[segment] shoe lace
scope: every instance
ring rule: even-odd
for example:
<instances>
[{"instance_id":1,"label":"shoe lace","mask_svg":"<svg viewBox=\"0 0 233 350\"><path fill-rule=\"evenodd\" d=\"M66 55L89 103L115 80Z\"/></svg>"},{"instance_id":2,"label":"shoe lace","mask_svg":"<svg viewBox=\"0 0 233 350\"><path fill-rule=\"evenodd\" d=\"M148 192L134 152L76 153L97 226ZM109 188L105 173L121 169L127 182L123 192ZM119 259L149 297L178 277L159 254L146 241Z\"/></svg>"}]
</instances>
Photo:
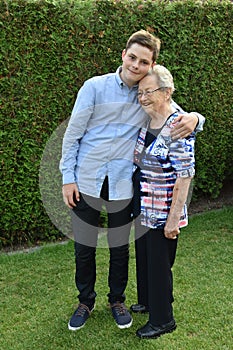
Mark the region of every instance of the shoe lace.
<instances>
[{"instance_id":1,"label":"shoe lace","mask_svg":"<svg viewBox=\"0 0 233 350\"><path fill-rule=\"evenodd\" d=\"M90 313L89 308L84 304L79 304L79 305L76 312L76 316L81 316L82 318L87 310L89 314Z\"/></svg>"},{"instance_id":2,"label":"shoe lace","mask_svg":"<svg viewBox=\"0 0 233 350\"><path fill-rule=\"evenodd\" d=\"M126 308L124 304L122 303L117 303L113 305L114 308L117 314L122 316L125 315L126 311Z\"/></svg>"}]
</instances>

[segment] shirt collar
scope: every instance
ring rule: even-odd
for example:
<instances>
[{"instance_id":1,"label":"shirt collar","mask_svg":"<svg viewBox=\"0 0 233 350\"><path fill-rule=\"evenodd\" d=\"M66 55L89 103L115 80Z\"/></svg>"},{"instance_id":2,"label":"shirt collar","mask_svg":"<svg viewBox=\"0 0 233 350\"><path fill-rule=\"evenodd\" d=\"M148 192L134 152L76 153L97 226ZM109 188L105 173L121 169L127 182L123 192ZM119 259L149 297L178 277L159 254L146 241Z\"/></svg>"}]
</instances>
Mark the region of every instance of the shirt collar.
<instances>
[{"instance_id":1,"label":"shirt collar","mask_svg":"<svg viewBox=\"0 0 233 350\"><path fill-rule=\"evenodd\" d=\"M116 80L118 84L121 88L124 86L128 87L123 81L120 76L120 74L122 70L122 66L118 67L118 68L116 72ZM133 86L132 89L138 89L138 84L137 84Z\"/></svg>"}]
</instances>

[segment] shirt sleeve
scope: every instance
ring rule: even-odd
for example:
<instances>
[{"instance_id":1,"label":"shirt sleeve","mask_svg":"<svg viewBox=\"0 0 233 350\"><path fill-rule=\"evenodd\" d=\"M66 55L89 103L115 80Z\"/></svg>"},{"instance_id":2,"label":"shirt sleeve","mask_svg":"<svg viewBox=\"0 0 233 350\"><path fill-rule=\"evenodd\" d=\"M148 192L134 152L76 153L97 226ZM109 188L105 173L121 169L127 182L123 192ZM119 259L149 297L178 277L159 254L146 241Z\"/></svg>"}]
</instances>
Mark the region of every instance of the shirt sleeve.
<instances>
[{"instance_id":1,"label":"shirt sleeve","mask_svg":"<svg viewBox=\"0 0 233 350\"><path fill-rule=\"evenodd\" d=\"M205 122L205 117L199 113L197 112L191 112L197 115L196 116L198 117L198 123L195 129L196 133L197 132L203 131L203 127Z\"/></svg>"},{"instance_id":2,"label":"shirt sleeve","mask_svg":"<svg viewBox=\"0 0 233 350\"><path fill-rule=\"evenodd\" d=\"M79 91L72 112L68 125L63 138L62 151L62 156L59 167L61 172L63 176L63 184L73 183L76 181L75 174L75 167L76 167L80 141L85 133L87 128L88 123L93 113L94 108L95 94L95 88L93 83L91 79L86 81Z\"/></svg>"},{"instance_id":3,"label":"shirt sleeve","mask_svg":"<svg viewBox=\"0 0 233 350\"><path fill-rule=\"evenodd\" d=\"M194 131L191 135L186 138L181 139L174 141L170 144L169 151L169 157L173 168L177 174L178 177L193 177L195 174L195 159L194 152L195 138L195 134Z\"/></svg>"}]
</instances>

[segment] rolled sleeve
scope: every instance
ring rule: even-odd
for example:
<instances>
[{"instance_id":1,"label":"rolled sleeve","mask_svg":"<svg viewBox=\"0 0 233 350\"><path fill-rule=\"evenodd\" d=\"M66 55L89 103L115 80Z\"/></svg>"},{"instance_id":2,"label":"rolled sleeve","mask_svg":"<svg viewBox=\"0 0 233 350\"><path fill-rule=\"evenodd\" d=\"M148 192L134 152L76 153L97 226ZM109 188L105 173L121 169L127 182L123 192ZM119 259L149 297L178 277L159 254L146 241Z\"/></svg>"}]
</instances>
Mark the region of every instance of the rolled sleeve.
<instances>
[{"instance_id":1,"label":"rolled sleeve","mask_svg":"<svg viewBox=\"0 0 233 350\"><path fill-rule=\"evenodd\" d=\"M195 135L194 131L191 135L186 138L177 140L171 143L169 155L172 166L175 171L177 175L177 177L193 177L195 174L195 158L194 151L195 139Z\"/></svg>"}]
</instances>

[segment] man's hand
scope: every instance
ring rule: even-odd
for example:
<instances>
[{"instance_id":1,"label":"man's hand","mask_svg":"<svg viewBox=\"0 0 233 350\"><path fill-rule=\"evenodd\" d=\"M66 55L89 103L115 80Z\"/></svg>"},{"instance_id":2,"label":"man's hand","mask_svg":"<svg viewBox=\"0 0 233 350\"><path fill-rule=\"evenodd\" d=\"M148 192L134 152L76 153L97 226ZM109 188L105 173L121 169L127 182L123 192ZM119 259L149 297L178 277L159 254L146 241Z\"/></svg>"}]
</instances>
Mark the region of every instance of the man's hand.
<instances>
[{"instance_id":1,"label":"man's hand","mask_svg":"<svg viewBox=\"0 0 233 350\"><path fill-rule=\"evenodd\" d=\"M182 114L175 118L173 122L175 125L171 132L171 136L173 140L174 139L184 138L188 136L193 132L197 125L199 120L198 121L198 117L193 113L188 113L190 114Z\"/></svg>"},{"instance_id":2,"label":"man's hand","mask_svg":"<svg viewBox=\"0 0 233 350\"><path fill-rule=\"evenodd\" d=\"M77 205L75 203L74 200L75 197L78 202L79 200L79 193L78 188L76 183L70 183L72 184L67 184L63 185L62 190L63 197L64 203L71 209Z\"/></svg>"}]
</instances>

